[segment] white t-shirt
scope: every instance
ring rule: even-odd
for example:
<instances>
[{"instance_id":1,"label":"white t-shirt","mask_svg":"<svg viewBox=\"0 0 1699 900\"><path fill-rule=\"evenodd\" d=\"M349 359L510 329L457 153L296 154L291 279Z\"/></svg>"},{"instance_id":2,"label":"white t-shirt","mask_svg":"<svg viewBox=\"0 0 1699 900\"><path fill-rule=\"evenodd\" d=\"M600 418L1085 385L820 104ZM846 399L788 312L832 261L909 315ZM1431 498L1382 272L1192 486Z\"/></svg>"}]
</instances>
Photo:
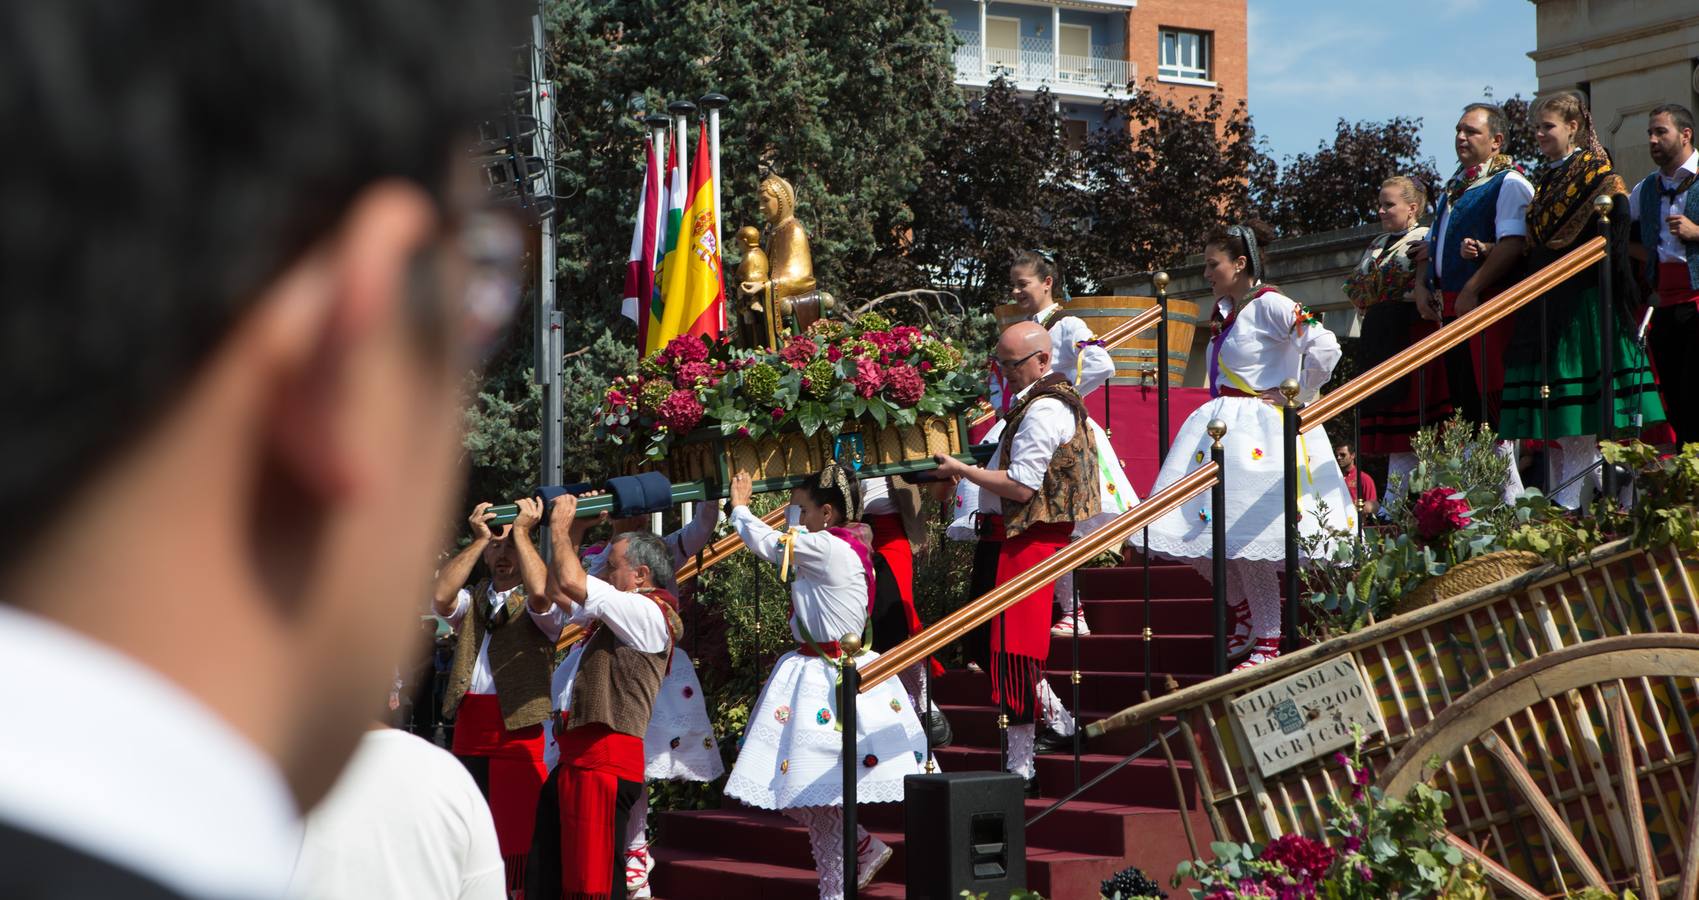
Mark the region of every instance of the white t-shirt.
<instances>
[{"instance_id":1,"label":"white t-shirt","mask_svg":"<svg viewBox=\"0 0 1699 900\"><path fill-rule=\"evenodd\" d=\"M1516 236L1527 236L1526 210L1534 194L1533 186L1524 175L1513 169L1506 174L1500 186L1495 208L1495 240ZM1434 246L1441 249L1432 260L1433 270L1436 276L1441 275L1447 227L1452 209L1448 203L1432 230L1435 236Z\"/></svg>"},{"instance_id":2,"label":"white t-shirt","mask_svg":"<svg viewBox=\"0 0 1699 900\"><path fill-rule=\"evenodd\" d=\"M393 729L367 731L334 789L308 817L300 855L290 887L290 896L307 900L350 900L385 897L413 900L504 900L505 874L492 815L472 776L450 753L418 737Z\"/></svg>"}]
</instances>

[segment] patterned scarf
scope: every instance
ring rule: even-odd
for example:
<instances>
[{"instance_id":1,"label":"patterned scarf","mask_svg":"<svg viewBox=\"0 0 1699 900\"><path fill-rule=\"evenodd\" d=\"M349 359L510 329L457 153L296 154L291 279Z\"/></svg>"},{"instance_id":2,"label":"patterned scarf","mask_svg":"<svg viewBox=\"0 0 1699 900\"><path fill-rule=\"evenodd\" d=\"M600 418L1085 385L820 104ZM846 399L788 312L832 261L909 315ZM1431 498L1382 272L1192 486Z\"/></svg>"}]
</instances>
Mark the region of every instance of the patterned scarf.
<instances>
[{"instance_id":1,"label":"patterned scarf","mask_svg":"<svg viewBox=\"0 0 1699 900\"><path fill-rule=\"evenodd\" d=\"M1493 157L1485 163L1467 167L1460 167L1446 183L1444 189L1453 204L1468 190L1489 179L1504 169L1513 168L1520 169L1507 154L1500 154Z\"/></svg>"},{"instance_id":2,"label":"patterned scarf","mask_svg":"<svg viewBox=\"0 0 1699 900\"><path fill-rule=\"evenodd\" d=\"M1541 168L1538 174L1535 194L1526 211L1531 240L1550 249L1562 249L1572 244L1595 214L1592 205L1595 197L1627 194L1626 183L1614 172L1608 153L1590 133L1587 144L1560 160L1551 162Z\"/></svg>"}]
</instances>

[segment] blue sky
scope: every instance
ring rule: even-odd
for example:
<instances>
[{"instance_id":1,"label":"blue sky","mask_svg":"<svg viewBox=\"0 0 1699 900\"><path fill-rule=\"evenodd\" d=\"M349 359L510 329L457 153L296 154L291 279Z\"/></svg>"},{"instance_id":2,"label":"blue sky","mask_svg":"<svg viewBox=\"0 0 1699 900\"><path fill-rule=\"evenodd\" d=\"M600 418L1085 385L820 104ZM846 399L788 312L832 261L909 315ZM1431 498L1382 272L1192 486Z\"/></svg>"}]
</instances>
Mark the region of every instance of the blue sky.
<instances>
[{"instance_id":1,"label":"blue sky","mask_svg":"<svg viewBox=\"0 0 1699 900\"><path fill-rule=\"evenodd\" d=\"M1331 141L1337 120L1383 120L1400 115L1422 117L1422 155L1432 157L1442 175L1455 167L1450 131L1462 106L1481 97L1487 85L1500 101L1518 93L1531 98L1536 85L1534 64L1526 55L1535 45L1535 6L1527 0L1249 0L1249 109L1267 151L1277 160L1314 149L1323 138Z\"/></svg>"}]
</instances>

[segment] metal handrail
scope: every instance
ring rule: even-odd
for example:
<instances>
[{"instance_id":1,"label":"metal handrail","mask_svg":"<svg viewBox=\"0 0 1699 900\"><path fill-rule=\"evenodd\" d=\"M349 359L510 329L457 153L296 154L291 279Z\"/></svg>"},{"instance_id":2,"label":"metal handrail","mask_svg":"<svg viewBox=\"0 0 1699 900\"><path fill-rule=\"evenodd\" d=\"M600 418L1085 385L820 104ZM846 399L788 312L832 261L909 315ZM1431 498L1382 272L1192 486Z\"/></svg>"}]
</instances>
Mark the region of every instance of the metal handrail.
<instances>
[{"instance_id":1,"label":"metal handrail","mask_svg":"<svg viewBox=\"0 0 1699 900\"><path fill-rule=\"evenodd\" d=\"M1298 412L1300 433L1307 433L1478 334L1558 285L1605 258L1605 239L1594 237L1582 245L1404 350Z\"/></svg>"},{"instance_id":2,"label":"metal handrail","mask_svg":"<svg viewBox=\"0 0 1699 900\"><path fill-rule=\"evenodd\" d=\"M1106 350L1111 350L1130 340L1136 335L1161 323L1164 310L1162 304L1154 304L1136 316L1111 328L1098 338ZM969 422L969 428L976 428L992 421L996 416L995 410L988 410Z\"/></svg>"},{"instance_id":3,"label":"metal handrail","mask_svg":"<svg viewBox=\"0 0 1699 900\"><path fill-rule=\"evenodd\" d=\"M1030 828L1056 810L1079 797L1126 766L1141 758L1157 747L1159 743L1175 736L1180 730L1179 726L1174 726L1164 732L1157 738L1152 739L1139 749L1128 755L1053 803L1026 820L1025 827Z\"/></svg>"},{"instance_id":4,"label":"metal handrail","mask_svg":"<svg viewBox=\"0 0 1699 900\"><path fill-rule=\"evenodd\" d=\"M941 649L1025 598L1029 594L1119 543L1217 483L1220 470L1214 465L1204 465L1147 498L1094 532L1071 543L1041 563L1003 583L878 657L863 670L860 688L864 692Z\"/></svg>"}]
</instances>

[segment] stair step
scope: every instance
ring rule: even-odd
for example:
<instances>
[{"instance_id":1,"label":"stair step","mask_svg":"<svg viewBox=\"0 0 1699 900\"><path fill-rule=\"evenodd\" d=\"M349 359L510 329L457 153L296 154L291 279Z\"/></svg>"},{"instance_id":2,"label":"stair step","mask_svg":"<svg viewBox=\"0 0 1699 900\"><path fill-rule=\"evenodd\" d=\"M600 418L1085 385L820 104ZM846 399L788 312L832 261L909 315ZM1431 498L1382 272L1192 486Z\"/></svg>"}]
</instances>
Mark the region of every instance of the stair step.
<instances>
[{"instance_id":1,"label":"stair step","mask_svg":"<svg viewBox=\"0 0 1699 900\"><path fill-rule=\"evenodd\" d=\"M1213 637L1205 633L1154 635L1148 643L1141 635L1126 635L1095 632L1078 638L1079 658L1082 670L1131 673L1136 671L1142 675L1147 647L1150 652L1152 669L1203 674L1210 672ZM1075 638L1051 635L1047 665L1051 669L1068 669L1072 665Z\"/></svg>"},{"instance_id":2,"label":"stair step","mask_svg":"<svg viewBox=\"0 0 1699 900\"><path fill-rule=\"evenodd\" d=\"M1117 711L1140 702L1145 683L1143 672L1117 667L1118 671L1081 671L1081 706L1085 709ZM990 706L991 688L989 674L964 670L951 670L932 682L933 702L941 706ZM1203 682L1212 676L1196 671L1169 672L1157 666L1151 675L1152 696L1161 696L1167 692L1163 686L1170 675L1183 687ZM1069 706L1073 706L1070 673L1053 667L1045 673L1052 689Z\"/></svg>"},{"instance_id":3,"label":"stair step","mask_svg":"<svg viewBox=\"0 0 1699 900\"><path fill-rule=\"evenodd\" d=\"M1083 794L1080 799L1109 803L1121 803L1161 809L1173 809L1177 802L1166 762L1159 756L1135 760ZM1036 757L1035 768L1043 796L1052 800L1064 796L1075 788L1072 754L1044 754ZM995 771L999 766L999 752L995 749L953 746L935 751L943 771ZM1088 753L1081 756L1080 774L1082 782L1094 778L1125 757L1098 753ZM1195 798L1194 775L1188 767L1180 771L1182 786L1188 798Z\"/></svg>"},{"instance_id":4,"label":"stair step","mask_svg":"<svg viewBox=\"0 0 1699 900\"><path fill-rule=\"evenodd\" d=\"M1081 595L1089 599L1142 599L1144 595L1144 571L1142 567L1123 567L1080 569L1075 571L1075 583ZM1210 582L1190 566L1170 564L1152 567L1150 573L1152 598L1193 598L1214 596Z\"/></svg>"},{"instance_id":5,"label":"stair step","mask_svg":"<svg viewBox=\"0 0 1699 900\"><path fill-rule=\"evenodd\" d=\"M1213 600L1206 595L1194 598L1157 598L1150 602L1150 625L1155 635L1162 636L1181 634L1206 635L1210 633ZM1094 634L1141 635L1145 624L1145 602L1142 598L1128 599L1087 598L1084 604L1088 625Z\"/></svg>"},{"instance_id":6,"label":"stair step","mask_svg":"<svg viewBox=\"0 0 1699 900\"><path fill-rule=\"evenodd\" d=\"M943 706L939 707L949 720L954 735L952 745L985 749L997 749L999 738L996 722L997 709L986 705L969 706ZM1099 737L1090 743L1089 748L1091 752L1123 757L1142 748L1154 735L1142 727L1120 729ZM1087 724L1107 717L1120 710L1094 709L1088 706L1079 715L1079 721ZM1174 725L1173 718L1160 719L1159 730L1166 730ZM1171 737L1170 745L1177 758L1183 753L1175 739ZM1160 748L1155 748L1146 753L1149 758L1162 759Z\"/></svg>"}]
</instances>

